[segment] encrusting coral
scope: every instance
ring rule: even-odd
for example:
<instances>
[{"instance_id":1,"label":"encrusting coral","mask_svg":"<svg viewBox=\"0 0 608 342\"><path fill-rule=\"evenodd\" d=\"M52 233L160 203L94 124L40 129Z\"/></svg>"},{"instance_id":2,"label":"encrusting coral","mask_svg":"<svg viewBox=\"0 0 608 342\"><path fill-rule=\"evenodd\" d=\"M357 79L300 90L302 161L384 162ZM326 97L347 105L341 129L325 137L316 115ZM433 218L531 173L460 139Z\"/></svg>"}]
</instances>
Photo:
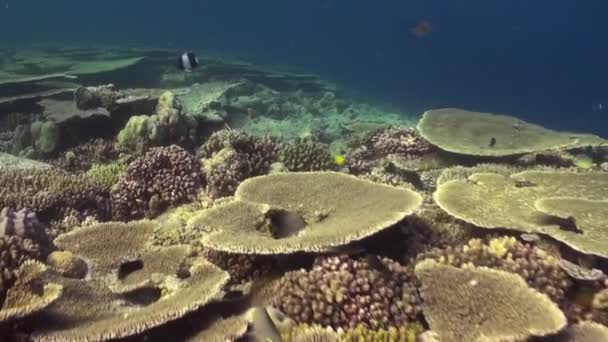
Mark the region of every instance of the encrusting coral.
<instances>
[{"instance_id":1,"label":"encrusting coral","mask_svg":"<svg viewBox=\"0 0 608 342\"><path fill-rule=\"evenodd\" d=\"M458 267L463 267L467 265L482 266L518 274L527 282L529 286L547 295L559 304L564 298L567 291L574 284L560 266L559 260L536 246L520 242L513 237L504 236L484 241L480 239L472 239L466 244L451 246L441 249L434 249L418 255L418 260L432 259L440 263Z\"/></svg>"},{"instance_id":2,"label":"encrusting coral","mask_svg":"<svg viewBox=\"0 0 608 342\"><path fill-rule=\"evenodd\" d=\"M147 216L156 216L169 206L176 205L188 200L193 200L196 196L197 189L201 187L202 183L201 167L199 160L177 145L173 145L165 147L156 147L151 149L143 156L130 163L127 169L112 190L112 214L115 219L135 219Z\"/></svg>"},{"instance_id":3,"label":"encrusting coral","mask_svg":"<svg viewBox=\"0 0 608 342\"><path fill-rule=\"evenodd\" d=\"M276 299L276 306L297 323L317 324L326 327L347 329L359 326L373 329L397 327L418 319L421 309L416 280L411 269L387 258L368 258L354 259L347 256L335 256L331 257L318 257L310 271L301 270L286 273L281 280Z\"/></svg>"},{"instance_id":4,"label":"encrusting coral","mask_svg":"<svg viewBox=\"0 0 608 342\"><path fill-rule=\"evenodd\" d=\"M422 199L420 195L408 189L400 189L363 180L341 173L325 171L327 172L307 172L275 174L247 179L239 185L233 200L202 212L189 221L189 231L205 231L199 238L204 247L225 252L249 254L272 254L293 253L302 251L315 252L323 251L368 237L389 227L412 213L420 206Z\"/></svg>"},{"instance_id":5,"label":"encrusting coral","mask_svg":"<svg viewBox=\"0 0 608 342\"><path fill-rule=\"evenodd\" d=\"M556 333L566 326L567 322L563 312L548 297L529 287L523 279L517 275L484 267L475 267L469 266L461 268L440 264L432 260L426 260L416 265L415 273L421 282L420 290L423 300L423 308L424 316L430 327L444 342L461 341L523 340L532 336L543 336Z\"/></svg>"},{"instance_id":6,"label":"encrusting coral","mask_svg":"<svg viewBox=\"0 0 608 342\"><path fill-rule=\"evenodd\" d=\"M359 146L350 151L346 157L348 166L350 173L359 174L368 172L376 166L378 161L389 156L394 156L402 158L410 158L423 155L431 151L431 146L414 130L409 128L391 127L378 129L369 133L359 142Z\"/></svg>"}]
</instances>

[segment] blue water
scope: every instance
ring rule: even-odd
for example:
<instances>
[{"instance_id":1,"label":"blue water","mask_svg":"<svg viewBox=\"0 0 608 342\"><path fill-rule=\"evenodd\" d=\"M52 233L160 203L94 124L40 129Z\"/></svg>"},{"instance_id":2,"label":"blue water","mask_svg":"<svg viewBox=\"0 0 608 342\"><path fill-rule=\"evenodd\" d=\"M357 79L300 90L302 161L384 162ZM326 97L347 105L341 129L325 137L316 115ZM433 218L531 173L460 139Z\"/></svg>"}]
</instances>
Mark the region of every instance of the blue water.
<instances>
[{"instance_id":1,"label":"blue water","mask_svg":"<svg viewBox=\"0 0 608 342\"><path fill-rule=\"evenodd\" d=\"M383 1L357 0L238 0L205 1L201 0L161 1L126 0L82 1L0 0L0 45L26 44L30 42L66 42L144 44L163 47L217 50L268 64L278 64L320 74L364 98L392 105L408 113L419 114L427 108L446 106L510 114L554 128L592 132L608 136L608 69L608 2L604 0L511 0L507 1L477 0L458 1L442 0L387 0ZM418 39L408 30L423 18L434 28L428 36Z\"/></svg>"}]
</instances>

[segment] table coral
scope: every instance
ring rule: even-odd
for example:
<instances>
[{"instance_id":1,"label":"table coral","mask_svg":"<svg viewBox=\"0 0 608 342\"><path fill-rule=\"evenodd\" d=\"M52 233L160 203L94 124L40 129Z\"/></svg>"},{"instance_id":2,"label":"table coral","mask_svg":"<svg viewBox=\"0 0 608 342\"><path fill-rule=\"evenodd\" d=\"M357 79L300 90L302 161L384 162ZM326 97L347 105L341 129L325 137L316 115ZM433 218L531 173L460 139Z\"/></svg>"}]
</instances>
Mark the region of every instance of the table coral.
<instances>
[{"instance_id":1,"label":"table coral","mask_svg":"<svg viewBox=\"0 0 608 342\"><path fill-rule=\"evenodd\" d=\"M530 286L545 294L558 303L563 300L567 291L573 284L566 273L561 268L558 259L550 255L538 247L517 241L514 237L500 237L485 241L478 239L472 239L466 244L451 246L441 249L436 249L420 254L417 260L432 259L440 263L460 267L466 265L483 266L506 271L520 275Z\"/></svg>"}]
</instances>

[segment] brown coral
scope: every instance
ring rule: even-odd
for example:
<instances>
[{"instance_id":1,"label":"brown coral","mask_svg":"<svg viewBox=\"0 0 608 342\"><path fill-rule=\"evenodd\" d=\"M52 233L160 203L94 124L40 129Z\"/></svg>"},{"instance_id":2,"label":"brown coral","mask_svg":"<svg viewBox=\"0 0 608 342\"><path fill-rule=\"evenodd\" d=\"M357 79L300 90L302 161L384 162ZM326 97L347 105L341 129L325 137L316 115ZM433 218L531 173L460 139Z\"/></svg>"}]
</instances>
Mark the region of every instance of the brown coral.
<instances>
[{"instance_id":1,"label":"brown coral","mask_svg":"<svg viewBox=\"0 0 608 342\"><path fill-rule=\"evenodd\" d=\"M39 170L2 169L0 173L0 207L10 207L16 210L27 208L35 212L40 220L47 221L54 219L61 219L66 212L73 210L86 215L96 215L100 217L105 217L109 211L107 198L107 194L99 185L82 175L73 175L57 169Z\"/></svg>"},{"instance_id":2,"label":"brown coral","mask_svg":"<svg viewBox=\"0 0 608 342\"><path fill-rule=\"evenodd\" d=\"M3 302L7 291L13 284L16 279L18 269L26 260L33 259L38 259L40 256L39 246L31 240L22 238L16 235L6 236L0 236L0 303Z\"/></svg>"},{"instance_id":3,"label":"brown coral","mask_svg":"<svg viewBox=\"0 0 608 342\"><path fill-rule=\"evenodd\" d=\"M201 167L198 159L191 155L184 149L176 145L165 147L158 147L150 149L145 155L133 161L119 180L112 192L112 204L113 216L117 219L134 219L146 216L156 216L168 206L179 204L187 200L193 200L196 196L197 189L202 185Z\"/></svg>"},{"instance_id":4,"label":"brown coral","mask_svg":"<svg viewBox=\"0 0 608 342\"><path fill-rule=\"evenodd\" d=\"M359 145L347 155L347 162L350 172L356 174L368 172L383 158L392 155L402 158L409 158L425 154L431 151L431 145L422 138L419 135L414 129L395 127L389 127L387 128L381 128L371 132L362 138Z\"/></svg>"},{"instance_id":5,"label":"brown coral","mask_svg":"<svg viewBox=\"0 0 608 342\"><path fill-rule=\"evenodd\" d=\"M374 329L400 326L419 317L421 309L416 280L409 268L387 258L377 259L372 263L370 258L354 259L345 256L336 256L332 257L320 257L316 259L312 269L289 272L281 280L275 304L291 318L299 323L318 324L335 328L350 328L360 325Z\"/></svg>"}]
</instances>

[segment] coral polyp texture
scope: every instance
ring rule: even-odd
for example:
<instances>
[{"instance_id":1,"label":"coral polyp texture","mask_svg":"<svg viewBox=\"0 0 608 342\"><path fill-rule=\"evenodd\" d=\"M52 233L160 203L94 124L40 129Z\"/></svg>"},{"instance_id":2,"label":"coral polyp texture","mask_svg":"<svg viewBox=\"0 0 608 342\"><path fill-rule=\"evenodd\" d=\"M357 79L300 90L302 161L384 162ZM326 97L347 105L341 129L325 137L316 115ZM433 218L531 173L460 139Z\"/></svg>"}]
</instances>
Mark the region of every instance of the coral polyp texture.
<instances>
[{"instance_id":1,"label":"coral polyp texture","mask_svg":"<svg viewBox=\"0 0 608 342\"><path fill-rule=\"evenodd\" d=\"M377 164L377 161L390 156L407 159L423 155L431 151L431 145L425 140L414 130L410 128L389 127L378 129L369 133L362 138L359 146L355 147L347 156L347 162L350 172L356 174L368 172Z\"/></svg>"},{"instance_id":2,"label":"coral polyp texture","mask_svg":"<svg viewBox=\"0 0 608 342\"><path fill-rule=\"evenodd\" d=\"M201 258L188 258L189 252L187 246L176 246L164 248L154 248L148 245L157 224L150 221L136 221L129 223L104 223L80 228L56 238L57 246L89 260L89 275L83 280L54 275L49 276L52 281L63 286L63 295L52 305L41 312L47 319L32 323L34 332L31 336L32 341L104 341L132 336L180 318L214 300L219 300L223 294L222 289L229 278L228 274Z\"/></svg>"},{"instance_id":3,"label":"coral polyp texture","mask_svg":"<svg viewBox=\"0 0 608 342\"><path fill-rule=\"evenodd\" d=\"M320 171L331 170L335 168L336 164L329 151L329 147L325 144L310 138L297 139L293 142L285 145L281 148L279 160L286 166L289 171Z\"/></svg>"},{"instance_id":4,"label":"coral polyp texture","mask_svg":"<svg viewBox=\"0 0 608 342\"><path fill-rule=\"evenodd\" d=\"M54 283L46 283L42 281L42 275L47 269L45 265L37 261L29 260L21 265L17 272L17 279L8 291L5 299L0 307L0 323L18 319L31 315L44 309L57 300L62 294L63 289L61 285Z\"/></svg>"},{"instance_id":5,"label":"coral polyp texture","mask_svg":"<svg viewBox=\"0 0 608 342\"><path fill-rule=\"evenodd\" d=\"M607 207L601 202L608 199L608 174L601 172L525 171L508 176L491 173L479 173L471 175L468 179L447 181L440 185L434 195L435 202L452 216L480 227L489 229L504 228L517 230L528 233L546 234L583 253L608 257L608 232L601 223L606 214Z\"/></svg>"},{"instance_id":6,"label":"coral polyp texture","mask_svg":"<svg viewBox=\"0 0 608 342\"><path fill-rule=\"evenodd\" d=\"M277 294L276 304L285 314L299 323L318 324L324 327L341 328L345 329L359 326L374 329L397 327L418 319L421 312L421 303L418 293L416 280L411 269L387 258L377 259L378 265L371 263L366 259L353 259L346 256L318 257L310 271L303 270L288 272L281 280Z\"/></svg>"},{"instance_id":7,"label":"coral polyp texture","mask_svg":"<svg viewBox=\"0 0 608 342\"><path fill-rule=\"evenodd\" d=\"M432 331L438 334L441 341L487 341L522 340L534 336L544 336L556 333L566 326L566 318L562 311L548 297L529 287L523 279L517 275L484 267L470 267L459 268L440 264L432 260L426 260L416 265L415 274L420 279L424 316Z\"/></svg>"},{"instance_id":8,"label":"coral polyp texture","mask_svg":"<svg viewBox=\"0 0 608 342\"><path fill-rule=\"evenodd\" d=\"M586 134L575 134L550 130L538 125L526 122L515 117L488 113L476 112L453 108L445 108L426 111L419 122L417 127L422 137L431 143L446 151L467 155L484 156L507 156L554 149L568 149L589 146L603 146L608 145L608 141L597 136Z\"/></svg>"},{"instance_id":9,"label":"coral polyp texture","mask_svg":"<svg viewBox=\"0 0 608 342\"><path fill-rule=\"evenodd\" d=\"M92 215L107 216L107 202L108 193L100 185L83 175L73 175L57 169L40 170L36 169L0 169L0 207L9 207L16 210L27 208L35 212L41 220L61 219L65 213L71 209L85 215Z\"/></svg>"},{"instance_id":10,"label":"coral polyp texture","mask_svg":"<svg viewBox=\"0 0 608 342\"><path fill-rule=\"evenodd\" d=\"M197 190L201 187L202 183L201 167L198 159L176 144L165 147L158 147L150 149L145 155L131 162L119 180L112 192L112 203L113 217L120 219L135 219L147 216L155 216L161 213L167 207L179 204L185 201L195 199Z\"/></svg>"},{"instance_id":11,"label":"coral polyp texture","mask_svg":"<svg viewBox=\"0 0 608 342\"><path fill-rule=\"evenodd\" d=\"M484 241L480 239L472 239L467 244L451 246L441 249L434 249L419 255L418 260L432 259L440 263L458 267L462 267L467 265L480 266L506 271L520 275L531 287L547 295L553 300L558 303L564 299L566 293L573 284L566 273L561 268L559 259L549 254L538 247L523 243L512 237L500 237Z\"/></svg>"},{"instance_id":12,"label":"coral polyp texture","mask_svg":"<svg viewBox=\"0 0 608 342\"><path fill-rule=\"evenodd\" d=\"M248 254L270 254L293 253L301 251L314 252L323 251L368 237L387 228L413 213L422 203L422 197L415 192L407 189L400 189L359 179L353 176L335 172L301 172L269 175L251 178L241 183L236 192L234 200L203 211L189 222L190 231L204 231L200 239L203 246L225 252Z\"/></svg>"},{"instance_id":13,"label":"coral polyp texture","mask_svg":"<svg viewBox=\"0 0 608 342\"><path fill-rule=\"evenodd\" d=\"M276 160L279 150L279 144L275 139L268 137L254 137L241 131L227 130L221 130L211 135L201 149L203 168L207 182L206 191L213 199L232 195L240 182L248 178L268 173L271 164Z\"/></svg>"}]
</instances>

